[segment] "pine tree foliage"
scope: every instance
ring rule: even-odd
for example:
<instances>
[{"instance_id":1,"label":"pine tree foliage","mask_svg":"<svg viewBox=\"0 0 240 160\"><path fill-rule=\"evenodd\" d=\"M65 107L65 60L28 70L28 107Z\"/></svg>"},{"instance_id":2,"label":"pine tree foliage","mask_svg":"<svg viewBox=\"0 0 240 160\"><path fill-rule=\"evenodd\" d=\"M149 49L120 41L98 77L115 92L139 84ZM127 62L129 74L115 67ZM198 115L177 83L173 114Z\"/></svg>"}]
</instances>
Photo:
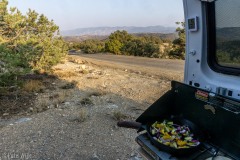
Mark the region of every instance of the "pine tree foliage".
<instances>
[{"instance_id":1,"label":"pine tree foliage","mask_svg":"<svg viewBox=\"0 0 240 160\"><path fill-rule=\"evenodd\" d=\"M33 10L29 9L25 16L16 8L7 9L8 1L6 0L2 0L0 3L0 65L2 65L2 69L0 71L0 80L2 80L1 77L5 77L7 75L15 75L15 80L18 74L23 74L32 70L35 71L40 71L42 72L49 71L52 66L56 64L66 55L67 51L66 45L63 40L61 36L59 36L59 28L51 19L51 21L45 16L39 14ZM5 82L1 82L0 85L5 85Z\"/></svg>"},{"instance_id":2,"label":"pine tree foliage","mask_svg":"<svg viewBox=\"0 0 240 160\"><path fill-rule=\"evenodd\" d=\"M176 31L178 33L178 37L180 38L175 39L173 42L173 49L170 53L171 56L178 58L185 59L185 45L186 41L185 38L186 40L185 31L185 22L176 22L177 25L179 25L181 26L177 28Z\"/></svg>"}]
</instances>

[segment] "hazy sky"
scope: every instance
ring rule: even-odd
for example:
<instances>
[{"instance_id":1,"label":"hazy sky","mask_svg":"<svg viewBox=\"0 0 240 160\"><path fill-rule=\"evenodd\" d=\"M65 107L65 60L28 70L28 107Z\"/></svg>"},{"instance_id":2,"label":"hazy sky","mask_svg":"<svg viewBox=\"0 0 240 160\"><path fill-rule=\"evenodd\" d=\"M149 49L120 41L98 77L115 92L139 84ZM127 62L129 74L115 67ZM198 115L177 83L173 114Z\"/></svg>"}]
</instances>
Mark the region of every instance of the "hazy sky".
<instances>
[{"instance_id":1,"label":"hazy sky","mask_svg":"<svg viewBox=\"0 0 240 160\"><path fill-rule=\"evenodd\" d=\"M61 30L65 30L79 28L91 27L112 26L149 26L153 25L174 26L176 21L183 21L183 9L182 0L9 0L9 6L14 7L14 6L24 13L26 13L29 8L36 10L38 13L42 13L46 15L49 19L53 19L57 25L59 25Z\"/></svg>"}]
</instances>

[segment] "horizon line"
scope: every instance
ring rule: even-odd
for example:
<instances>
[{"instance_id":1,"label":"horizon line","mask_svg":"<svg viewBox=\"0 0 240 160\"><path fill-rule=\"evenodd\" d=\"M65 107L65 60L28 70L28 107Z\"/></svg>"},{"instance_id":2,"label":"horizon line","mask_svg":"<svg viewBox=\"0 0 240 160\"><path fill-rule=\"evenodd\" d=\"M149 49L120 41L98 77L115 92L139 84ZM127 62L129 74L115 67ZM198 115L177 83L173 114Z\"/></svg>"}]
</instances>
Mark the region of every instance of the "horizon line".
<instances>
[{"instance_id":1,"label":"horizon line","mask_svg":"<svg viewBox=\"0 0 240 160\"><path fill-rule=\"evenodd\" d=\"M159 26L167 28L177 28L173 26L156 25L142 26L134 26L130 25L132 26L105 26L91 27L80 27L72 29L65 29L63 30L60 28L61 31L65 31L74 30L80 29L93 28L111 28L126 27L139 27L139 28L154 27Z\"/></svg>"}]
</instances>

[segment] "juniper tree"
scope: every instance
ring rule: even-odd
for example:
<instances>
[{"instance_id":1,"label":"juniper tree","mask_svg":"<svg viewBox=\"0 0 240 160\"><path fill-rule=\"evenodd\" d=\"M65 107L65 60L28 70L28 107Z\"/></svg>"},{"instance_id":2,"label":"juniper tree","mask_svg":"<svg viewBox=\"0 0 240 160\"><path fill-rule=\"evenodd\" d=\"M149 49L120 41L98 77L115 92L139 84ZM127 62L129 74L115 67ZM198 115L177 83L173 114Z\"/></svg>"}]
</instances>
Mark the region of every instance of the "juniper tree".
<instances>
[{"instance_id":1,"label":"juniper tree","mask_svg":"<svg viewBox=\"0 0 240 160\"><path fill-rule=\"evenodd\" d=\"M8 1L6 0L2 0L0 3L0 59L5 65L6 71L3 73L0 72L0 81L3 75L14 73L15 74L22 74L31 70L38 71L48 71L52 66L56 64L66 55L67 51L66 45L62 38L59 34L59 28L52 20L48 20L48 18L42 14L43 15L39 15L36 11L29 9L25 16L16 8L7 9Z\"/></svg>"}]
</instances>

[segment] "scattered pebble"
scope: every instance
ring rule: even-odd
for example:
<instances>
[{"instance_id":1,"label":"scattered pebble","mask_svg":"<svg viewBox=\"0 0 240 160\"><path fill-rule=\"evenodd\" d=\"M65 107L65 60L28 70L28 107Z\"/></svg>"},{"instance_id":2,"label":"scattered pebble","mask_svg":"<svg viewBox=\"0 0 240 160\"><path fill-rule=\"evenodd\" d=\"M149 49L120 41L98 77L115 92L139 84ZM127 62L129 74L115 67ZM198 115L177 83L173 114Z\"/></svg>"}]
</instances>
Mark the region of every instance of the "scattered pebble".
<instances>
[{"instance_id":1,"label":"scattered pebble","mask_svg":"<svg viewBox=\"0 0 240 160\"><path fill-rule=\"evenodd\" d=\"M106 107L109 109L117 109L118 107L118 106L114 104L110 104Z\"/></svg>"},{"instance_id":2,"label":"scattered pebble","mask_svg":"<svg viewBox=\"0 0 240 160\"><path fill-rule=\"evenodd\" d=\"M92 160L100 160L100 159L97 154L98 153L94 153L91 159Z\"/></svg>"},{"instance_id":3,"label":"scattered pebble","mask_svg":"<svg viewBox=\"0 0 240 160\"><path fill-rule=\"evenodd\" d=\"M26 122L32 120L32 118L21 118L19 119L14 123L18 124L16 123L21 123Z\"/></svg>"},{"instance_id":4,"label":"scattered pebble","mask_svg":"<svg viewBox=\"0 0 240 160\"><path fill-rule=\"evenodd\" d=\"M8 116L10 114L8 113L4 113L3 116Z\"/></svg>"},{"instance_id":5,"label":"scattered pebble","mask_svg":"<svg viewBox=\"0 0 240 160\"><path fill-rule=\"evenodd\" d=\"M69 102L64 102L64 105L71 105L71 103Z\"/></svg>"},{"instance_id":6,"label":"scattered pebble","mask_svg":"<svg viewBox=\"0 0 240 160\"><path fill-rule=\"evenodd\" d=\"M86 69L86 65L82 65L81 67L82 69Z\"/></svg>"}]
</instances>

